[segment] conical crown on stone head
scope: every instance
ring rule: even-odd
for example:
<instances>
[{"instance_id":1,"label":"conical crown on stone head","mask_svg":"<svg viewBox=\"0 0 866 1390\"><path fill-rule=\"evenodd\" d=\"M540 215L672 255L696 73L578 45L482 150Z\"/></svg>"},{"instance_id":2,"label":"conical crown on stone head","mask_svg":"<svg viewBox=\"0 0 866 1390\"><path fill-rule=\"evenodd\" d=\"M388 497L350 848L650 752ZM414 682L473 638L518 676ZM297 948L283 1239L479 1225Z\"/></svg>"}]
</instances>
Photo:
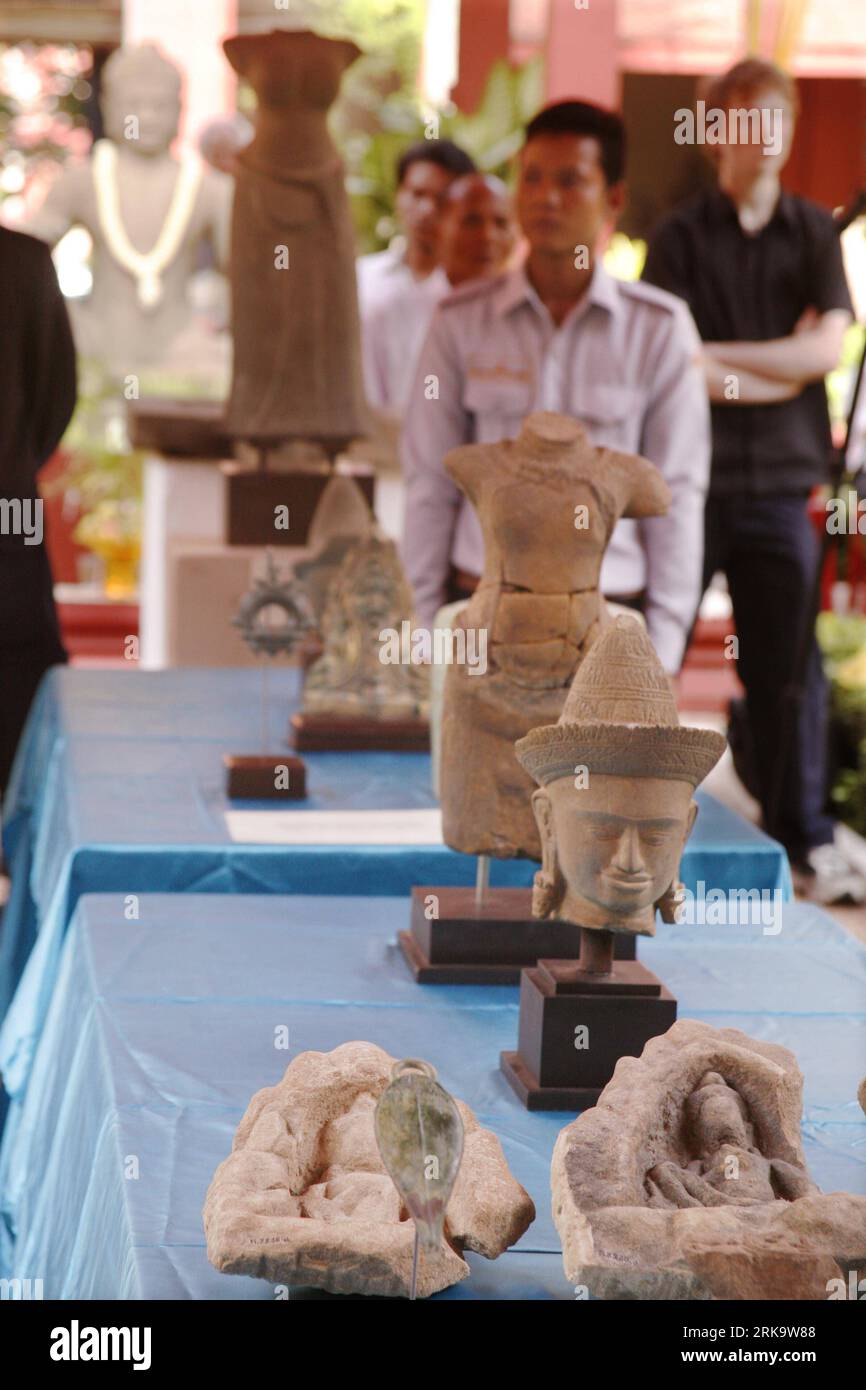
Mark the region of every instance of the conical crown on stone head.
<instances>
[{"instance_id":1,"label":"conical crown on stone head","mask_svg":"<svg viewBox=\"0 0 866 1390\"><path fill-rule=\"evenodd\" d=\"M634 726L680 726L674 697L666 674L643 626L635 619L620 615L601 635L592 646L578 669L559 719L559 724L600 724Z\"/></svg>"}]
</instances>

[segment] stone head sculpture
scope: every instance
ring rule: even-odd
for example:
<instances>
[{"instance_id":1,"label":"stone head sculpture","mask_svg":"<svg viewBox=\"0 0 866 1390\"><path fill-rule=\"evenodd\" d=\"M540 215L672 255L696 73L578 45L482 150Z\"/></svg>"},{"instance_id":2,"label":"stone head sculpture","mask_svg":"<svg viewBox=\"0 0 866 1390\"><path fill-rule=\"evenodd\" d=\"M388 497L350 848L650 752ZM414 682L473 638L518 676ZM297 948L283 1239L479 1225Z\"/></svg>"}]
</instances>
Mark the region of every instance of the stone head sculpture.
<instances>
[{"instance_id":1,"label":"stone head sculpture","mask_svg":"<svg viewBox=\"0 0 866 1390\"><path fill-rule=\"evenodd\" d=\"M182 77L180 70L152 44L119 48L108 59L103 70L103 93L101 106L107 137L118 144L125 143L137 153L145 156L166 153L177 135L181 110Z\"/></svg>"},{"instance_id":2,"label":"stone head sculpture","mask_svg":"<svg viewBox=\"0 0 866 1390\"><path fill-rule=\"evenodd\" d=\"M621 616L599 637L579 667L558 723L534 729L516 744L517 758L538 784L532 802L542 844L542 867L534 882L533 914L543 918L562 918L584 927L654 935L655 908L665 909L678 876L680 857L698 811L692 793L724 752L725 738L712 731L680 726L670 683L641 623Z\"/></svg>"},{"instance_id":3,"label":"stone head sculpture","mask_svg":"<svg viewBox=\"0 0 866 1390\"><path fill-rule=\"evenodd\" d=\"M692 1093L687 1097L684 1108L689 1137L700 1157L708 1157L725 1145L734 1145L744 1148L754 1148L755 1136L746 1102L736 1089L727 1083L719 1073L708 1071L700 1080Z\"/></svg>"}]
</instances>

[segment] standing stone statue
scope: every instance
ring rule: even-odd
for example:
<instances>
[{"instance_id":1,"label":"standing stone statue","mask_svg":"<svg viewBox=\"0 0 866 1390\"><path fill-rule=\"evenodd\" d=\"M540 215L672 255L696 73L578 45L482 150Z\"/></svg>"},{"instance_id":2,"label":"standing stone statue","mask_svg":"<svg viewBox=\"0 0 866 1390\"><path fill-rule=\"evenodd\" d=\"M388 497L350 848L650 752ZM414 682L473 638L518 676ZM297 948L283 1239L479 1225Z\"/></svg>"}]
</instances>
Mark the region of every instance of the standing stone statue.
<instances>
[{"instance_id":1,"label":"standing stone statue","mask_svg":"<svg viewBox=\"0 0 866 1390\"><path fill-rule=\"evenodd\" d=\"M152 364L164 365L192 317L187 295L201 240L210 238L220 263L227 261L231 184L225 176L204 170L195 154L173 157L170 147L177 135L181 109L181 73L153 44L118 49L104 64L102 110L107 138L96 143L87 161L66 167L25 229L54 245L74 225L86 227L93 241L93 289L86 303L72 307L78 352L102 360L118 377Z\"/></svg>"},{"instance_id":2,"label":"standing stone statue","mask_svg":"<svg viewBox=\"0 0 866 1390\"><path fill-rule=\"evenodd\" d=\"M641 457L592 446L582 425L572 418L543 411L527 417L517 440L459 447L446 456L445 468L471 500L479 515L484 536L485 566L478 588L457 621L461 628L487 634L486 672L477 675L468 665L450 665L445 682L440 776L444 842L464 853L540 859L541 847L531 805L534 783L515 758L514 743L536 726L556 723L580 660L611 619L597 584L605 549L618 518L663 515L671 495L658 469Z\"/></svg>"},{"instance_id":3,"label":"standing stone statue","mask_svg":"<svg viewBox=\"0 0 866 1390\"><path fill-rule=\"evenodd\" d=\"M383 633L399 633L412 611L412 591L406 579L395 543L375 533L348 548L330 588L322 619L323 653L309 669L305 683L303 705L305 713L388 721L421 717L426 713L429 680L426 666L383 659Z\"/></svg>"},{"instance_id":4,"label":"standing stone statue","mask_svg":"<svg viewBox=\"0 0 866 1390\"><path fill-rule=\"evenodd\" d=\"M263 444L296 439L316 440L334 448L365 432L367 421L361 371L360 338L354 263L355 246L342 165L327 127L327 113L338 92L342 74L361 52L353 42L326 38L308 31L273 31L268 34L228 38L223 47L233 69L253 87L258 99L255 137L237 159L231 264L234 373L228 413L228 429L238 438Z\"/></svg>"}]
</instances>

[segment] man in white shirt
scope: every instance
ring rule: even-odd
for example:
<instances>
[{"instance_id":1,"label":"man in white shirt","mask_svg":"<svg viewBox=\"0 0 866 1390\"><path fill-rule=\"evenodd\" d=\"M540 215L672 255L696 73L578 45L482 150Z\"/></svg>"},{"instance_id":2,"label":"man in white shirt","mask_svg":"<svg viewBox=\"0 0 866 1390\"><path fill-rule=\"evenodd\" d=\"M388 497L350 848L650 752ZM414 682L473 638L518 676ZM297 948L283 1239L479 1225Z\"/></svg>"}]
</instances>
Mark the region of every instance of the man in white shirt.
<instances>
[{"instance_id":1,"label":"man in white shirt","mask_svg":"<svg viewBox=\"0 0 866 1390\"><path fill-rule=\"evenodd\" d=\"M405 149L398 160L395 212L403 234L385 250L358 258L357 275L364 355L365 384L370 405L392 412L398 409L399 384L372 367L372 344L378 335L372 324L388 308L388 331L396 361L414 363L435 305L448 289L448 282L438 266L440 221L445 196L453 181L475 170L470 156L450 140L423 140Z\"/></svg>"},{"instance_id":2,"label":"man in white shirt","mask_svg":"<svg viewBox=\"0 0 866 1390\"><path fill-rule=\"evenodd\" d=\"M470 592L483 566L483 542L477 516L441 466L444 455L459 444L515 437L526 414L539 409L562 411L583 421L594 443L641 453L659 467L674 494L667 517L617 523L600 576L605 595L641 608L660 658L670 674L678 672L700 596L704 500L709 474L709 411L698 335L686 305L674 296L641 283L616 282L604 270L597 249L624 205L624 129L619 117L587 103L568 101L544 109L529 125L519 164L516 215L530 247L525 266L488 281L471 283L440 303L421 353L408 404L402 450L407 492L403 555L421 621L430 624L440 603Z\"/></svg>"},{"instance_id":3,"label":"man in white shirt","mask_svg":"<svg viewBox=\"0 0 866 1390\"><path fill-rule=\"evenodd\" d=\"M439 264L427 278L411 287L383 295L364 317L364 363L366 392L370 403L401 421L414 378L416 364L437 305L446 295L469 280L500 273L515 246L516 232L508 191L500 179L476 172L457 178L445 192L439 222Z\"/></svg>"}]
</instances>

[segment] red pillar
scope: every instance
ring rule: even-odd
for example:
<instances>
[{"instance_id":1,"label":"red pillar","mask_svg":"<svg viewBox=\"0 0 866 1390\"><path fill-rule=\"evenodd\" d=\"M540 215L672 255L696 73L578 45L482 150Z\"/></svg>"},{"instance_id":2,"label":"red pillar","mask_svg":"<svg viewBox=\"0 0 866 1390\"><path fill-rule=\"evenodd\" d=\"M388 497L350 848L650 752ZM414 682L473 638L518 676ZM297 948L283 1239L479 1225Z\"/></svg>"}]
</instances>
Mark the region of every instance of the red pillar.
<instances>
[{"instance_id":1,"label":"red pillar","mask_svg":"<svg viewBox=\"0 0 866 1390\"><path fill-rule=\"evenodd\" d=\"M451 93L452 99L462 112L471 113L479 106L492 65L501 59L507 59L509 50L509 0L462 0L460 9L458 79Z\"/></svg>"},{"instance_id":2,"label":"red pillar","mask_svg":"<svg viewBox=\"0 0 866 1390\"><path fill-rule=\"evenodd\" d=\"M546 90L548 102L571 98L585 99L610 108L618 108L620 101L620 84L616 24L617 0L550 0L550 8L546 58Z\"/></svg>"}]
</instances>

